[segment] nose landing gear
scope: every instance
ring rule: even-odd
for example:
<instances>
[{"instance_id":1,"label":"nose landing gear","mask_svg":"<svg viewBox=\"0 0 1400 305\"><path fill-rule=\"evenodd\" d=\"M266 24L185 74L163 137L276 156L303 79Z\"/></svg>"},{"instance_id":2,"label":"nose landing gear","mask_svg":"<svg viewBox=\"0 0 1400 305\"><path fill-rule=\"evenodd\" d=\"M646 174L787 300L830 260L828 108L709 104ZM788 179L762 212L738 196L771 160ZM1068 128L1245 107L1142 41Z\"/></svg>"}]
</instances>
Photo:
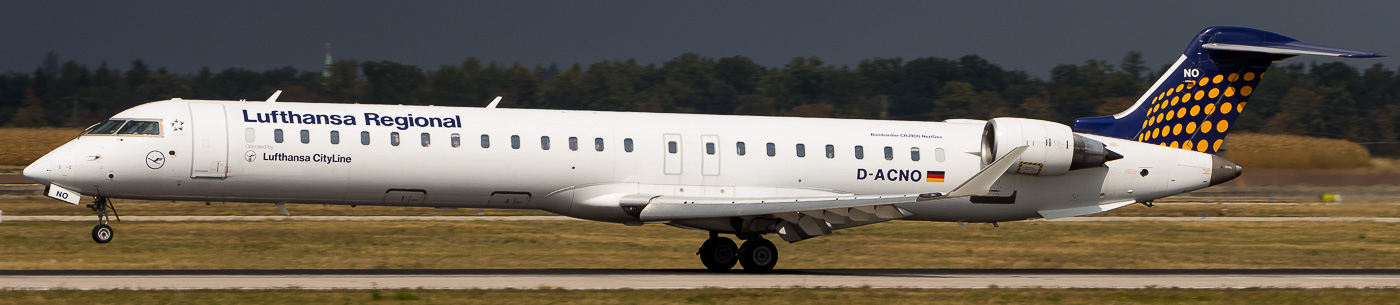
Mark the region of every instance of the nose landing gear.
<instances>
[{"instance_id":1,"label":"nose landing gear","mask_svg":"<svg viewBox=\"0 0 1400 305\"><path fill-rule=\"evenodd\" d=\"M109 216L108 214L110 209L110 214L120 222L120 218L115 208L107 198L103 197L97 197L94 203L86 206L92 209L98 213L98 218L99 224L94 227L92 231L92 237L95 242L100 243L109 243L114 237L114 231L108 224Z\"/></svg>"}]
</instances>

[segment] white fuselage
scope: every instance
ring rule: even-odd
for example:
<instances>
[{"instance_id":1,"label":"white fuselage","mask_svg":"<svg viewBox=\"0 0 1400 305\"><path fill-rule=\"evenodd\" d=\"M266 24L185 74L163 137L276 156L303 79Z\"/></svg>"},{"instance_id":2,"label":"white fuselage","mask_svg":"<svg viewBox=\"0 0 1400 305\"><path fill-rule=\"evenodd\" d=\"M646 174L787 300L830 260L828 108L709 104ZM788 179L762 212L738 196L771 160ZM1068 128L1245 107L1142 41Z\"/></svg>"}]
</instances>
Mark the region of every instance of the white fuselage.
<instances>
[{"instance_id":1,"label":"white fuselage","mask_svg":"<svg viewBox=\"0 0 1400 305\"><path fill-rule=\"evenodd\" d=\"M978 153L984 124L977 122L928 122L452 107L171 100L145 104L119 113L112 119L144 119L160 121L161 135L84 135L73 140L33 164L25 175L90 196L162 200L265 202L276 203L537 209L579 218L615 222L630 222L614 201L618 193L708 197L794 197L830 194L898 194L947 192L978 172L984 164ZM1209 186L1211 155L1117 139L1087 135L1126 157L1101 167L1075 170L1061 176L1005 175L989 196L1015 196L1012 202L966 198L904 204L899 207L913 213L906 220L989 222L1041 218L1041 211L1087 207L1127 201L1142 202ZM929 178L930 172L942 172L943 180ZM331 133L339 134L339 144L331 144ZM805 145L805 156L798 156L797 145ZM549 149L542 148L542 137L549 137ZM863 148L863 159L854 155L857 146ZM368 133L368 144L362 144L362 133ZM431 145L422 145L426 133ZM390 141L397 132L398 146Z\"/></svg>"}]
</instances>

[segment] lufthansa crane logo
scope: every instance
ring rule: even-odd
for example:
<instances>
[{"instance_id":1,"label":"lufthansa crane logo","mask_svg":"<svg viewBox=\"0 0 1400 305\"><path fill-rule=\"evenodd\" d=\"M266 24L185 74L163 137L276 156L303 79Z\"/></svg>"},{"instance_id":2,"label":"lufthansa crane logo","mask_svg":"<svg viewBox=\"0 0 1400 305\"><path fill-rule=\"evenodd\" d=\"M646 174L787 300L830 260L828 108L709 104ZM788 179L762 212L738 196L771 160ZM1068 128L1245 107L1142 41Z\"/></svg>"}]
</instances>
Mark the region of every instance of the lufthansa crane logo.
<instances>
[{"instance_id":1,"label":"lufthansa crane logo","mask_svg":"<svg viewBox=\"0 0 1400 305\"><path fill-rule=\"evenodd\" d=\"M157 150L153 150L146 155L145 160L147 166L151 169L158 169L162 168L166 160L164 154Z\"/></svg>"},{"instance_id":2,"label":"lufthansa crane logo","mask_svg":"<svg viewBox=\"0 0 1400 305\"><path fill-rule=\"evenodd\" d=\"M252 150L248 150L245 154L245 160L248 162L252 162L256 160L257 154Z\"/></svg>"}]
</instances>

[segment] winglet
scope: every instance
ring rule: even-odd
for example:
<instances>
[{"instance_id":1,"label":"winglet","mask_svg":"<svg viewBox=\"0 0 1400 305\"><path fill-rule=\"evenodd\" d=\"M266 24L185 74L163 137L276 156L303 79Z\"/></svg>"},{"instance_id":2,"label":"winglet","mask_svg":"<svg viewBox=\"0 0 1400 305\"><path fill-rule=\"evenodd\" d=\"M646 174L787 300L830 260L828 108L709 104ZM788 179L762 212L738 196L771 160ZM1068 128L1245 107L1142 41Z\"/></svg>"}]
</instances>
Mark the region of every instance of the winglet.
<instances>
[{"instance_id":1,"label":"winglet","mask_svg":"<svg viewBox=\"0 0 1400 305\"><path fill-rule=\"evenodd\" d=\"M492 100L488 106L486 108L490 109L491 108L497 108L497 107L499 103L503 98L502 96L497 96L496 98Z\"/></svg>"},{"instance_id":2,"label":"winglet","mask_svg":"<svg viewBox=\"0 0 1400 305\"><path fill-rule=\"evenodd\" d=\"M277 90L270 98L265 101L268 103L275 103L277 99L280 95L282 92L282 90Z\"/></svg>"},{"instance_id":3,"label":"winglet","mask_svg":"<svg viewBox=\"0 0 1400 305\"><path fill-rule=\"evenodd\" d=\"M986 195L998 179L1015 163L1019 160L1021 155L1027 150L1027 146L1021 146L1013 149L1000 159L991 164L951 191L943 197L952 197L975 196Z\"/></svg>"}]
</instances>

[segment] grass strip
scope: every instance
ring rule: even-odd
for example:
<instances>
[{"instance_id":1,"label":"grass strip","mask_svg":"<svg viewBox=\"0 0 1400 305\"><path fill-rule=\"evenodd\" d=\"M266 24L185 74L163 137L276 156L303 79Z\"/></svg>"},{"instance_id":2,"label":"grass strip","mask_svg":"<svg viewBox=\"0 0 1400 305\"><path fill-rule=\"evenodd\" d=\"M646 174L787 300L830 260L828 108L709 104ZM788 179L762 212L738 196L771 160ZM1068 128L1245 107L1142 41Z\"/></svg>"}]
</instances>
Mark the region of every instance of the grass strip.
<instances>
[{"instance_id":1,"label":"grass strip","mask_svg":"<svg viewBox=\"0 0 1400 305\"><path fill-rule=\"evenodd\" d=\"M5 291L0 304L336 304L672 304L837 304L848 305L871 304L1115 304L1394 304L1400 297L1400 290L1352 289L1244 289L1232 290L1142 289L1123 290L1113 289L883 289L851 288L837 289L811 288L659 290L564 290L543 288L527 290L329 290L322 291L286 290L99 291Z\"/></svg>"},{"instance_id":2,"label":"grass strip","mask_svg":"<svg viewBox=\"0 0 1400 305\"><path fill-rule=\"evenodd\" d=\"M707 234L659 225L632 227L604 223L569 221L482 222L243 222L115 223L116 241L97 245L90 240L91 224L66 222L4 222L0 226L0 269L341 269L606 268L701 268L694 252ZM1017 222L1000 225L969 224L967 228L948 223L894 222L836 231L831 235L791 244L779 242L780 268L1128 268L1157 269L1196 268L1400 268L1400 224L1349 222L1218 223L1212 222L1143 222L1095 223Z\"/></svg>"}]
</instances>

